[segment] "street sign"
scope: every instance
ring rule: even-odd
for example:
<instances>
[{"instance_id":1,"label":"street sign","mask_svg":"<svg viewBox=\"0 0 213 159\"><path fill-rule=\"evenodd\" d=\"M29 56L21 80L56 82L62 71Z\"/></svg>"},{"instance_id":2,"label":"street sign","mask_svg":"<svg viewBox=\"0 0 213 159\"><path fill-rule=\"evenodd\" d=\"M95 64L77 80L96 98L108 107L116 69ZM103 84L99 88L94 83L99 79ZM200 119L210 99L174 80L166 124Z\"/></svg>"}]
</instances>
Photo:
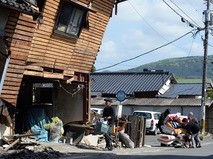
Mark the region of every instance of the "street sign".
<instances>
[{"instance_id":1,"label":"street sign","mask_svg":"<svg viewBox=\"0 0 213 159\"><path fill-rule=\"evenodd\" d=\"M117 92L116 95L116 99L121 102L125 100L126 99L126 95L128 95L123 91L121 90Z\"/></svg>"}]
</instances>

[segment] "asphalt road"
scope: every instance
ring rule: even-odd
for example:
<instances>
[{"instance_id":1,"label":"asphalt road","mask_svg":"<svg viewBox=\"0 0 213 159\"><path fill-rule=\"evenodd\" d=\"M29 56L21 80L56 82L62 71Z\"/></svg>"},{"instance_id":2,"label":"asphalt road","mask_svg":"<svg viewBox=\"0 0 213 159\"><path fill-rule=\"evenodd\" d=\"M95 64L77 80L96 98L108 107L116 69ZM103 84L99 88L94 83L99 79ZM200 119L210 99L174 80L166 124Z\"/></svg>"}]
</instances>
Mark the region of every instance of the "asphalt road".
<instances>
[{"instance_id":1,"label":"asphalt road","mask_svg":"<svg viewBox=\"0 0 213 159\"><path fill-rule=\"evenodd\" d=\"M105 151L102 149L95 147L94 148L90 147L84 147L72 146L68 144L60 143L43 142L41 146L34 148L34 152L28 151L14 151L16 153L12 153L13 151L1 155L0 159L46 159L54 158L63 159L213 159L213 140L211 136L201 141L203 147L199 148L175 148L172 146L162 147L157 140L157 136L150 135L146 135L145 141L145 147L130 149L132 148L116 148L111 151ZM33 147L29 147L29 150L33 148Z\"/></svg>"},{"instance_id":2,"label":"asphalt road","mask_svg":"<svg viewBox=\"0 0 213 159\"><path fill-rule=\"evenodd\" d=\"M131 149L127 149L125 148L121 149L117 148L112 151L95 150L77 149L69 150L69 154L68 152L66 156L61 157L60 159L91 159L213 159L213 139L211 138L205 139L201 142L203 147L199 148L175 148L171 146L169 147L164 147L160 146L160 144L157 140L157 136L150 135L146 135L146 146L144 147Z\"/></svg>"}]
</instances>

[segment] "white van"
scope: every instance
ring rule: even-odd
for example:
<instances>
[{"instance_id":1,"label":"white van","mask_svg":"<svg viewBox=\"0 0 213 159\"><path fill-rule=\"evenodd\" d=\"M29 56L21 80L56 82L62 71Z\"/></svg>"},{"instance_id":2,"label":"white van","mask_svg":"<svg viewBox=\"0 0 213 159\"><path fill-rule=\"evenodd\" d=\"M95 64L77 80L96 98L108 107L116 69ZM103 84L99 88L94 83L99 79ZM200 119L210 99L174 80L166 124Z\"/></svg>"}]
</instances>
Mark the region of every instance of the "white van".
<instances>
[{"instance_id":1,"label":"white van","mask_svg":"<svg viewBox=\"0 0 213 159\"><path fill-rule=\"evenodd\" d=\"M101 108L91 108L91 111L102 115L103 113L103 109Z\"/></svg>"},{"instance_id":2,"label":"white van","mask_svg":"<svg viewBox=\"0 0 213 159\"><path fill-rule=\"evenodd\" d=\"M156 135L157 135L158 130L157 125L157 124L159 120L159 118L161 114L161 112L147 111L145 111L137 110L133 112L133 115L136 116L144 116L146 119L146 132L149 133Z\"/></svg>"}]
</instances>

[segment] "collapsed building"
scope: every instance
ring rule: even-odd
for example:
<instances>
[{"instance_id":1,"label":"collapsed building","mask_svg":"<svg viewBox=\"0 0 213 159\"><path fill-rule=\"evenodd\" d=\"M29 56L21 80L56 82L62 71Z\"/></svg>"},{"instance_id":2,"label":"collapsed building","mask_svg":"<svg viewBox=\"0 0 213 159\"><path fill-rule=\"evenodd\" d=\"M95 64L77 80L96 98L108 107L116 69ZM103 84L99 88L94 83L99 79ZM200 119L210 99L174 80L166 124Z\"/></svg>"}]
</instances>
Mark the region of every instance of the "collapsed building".
<instances>
[{"instance_id":1,"label":"collapsed building","mask_svg":"<svg viewBox=\"0 0 213 159\"><path fill-rule=\"evenodd\" d=\"M114 5L117 11L117 4L125 0L103 0L99 1L85 0L0 0L0 78L1 82L0 89L1 106L5 105L5 111L10 115L10 121L7 133L11 135L14 133L20 134L28 132L31 126L29 123L38 123L45 122L46 118L57 117L61 119L64 124L71 122L87 123L90 119L90 83L89 74L92 68L101 44L102 39L113 10ZM3 129L1 134L4 134Z\"/></svg>"}]
</instances>

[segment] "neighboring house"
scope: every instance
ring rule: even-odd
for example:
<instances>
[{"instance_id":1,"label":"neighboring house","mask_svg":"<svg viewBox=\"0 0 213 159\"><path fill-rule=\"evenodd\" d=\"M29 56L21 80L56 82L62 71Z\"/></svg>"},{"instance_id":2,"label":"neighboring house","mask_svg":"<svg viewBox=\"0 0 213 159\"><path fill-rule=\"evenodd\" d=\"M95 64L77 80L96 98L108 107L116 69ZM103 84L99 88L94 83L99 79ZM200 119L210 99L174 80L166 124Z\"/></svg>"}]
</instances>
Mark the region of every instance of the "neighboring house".
<instances>
[{"instance_id":1,"label":"neighboring house","mask_svg":"<svg viewBox=\"0 0 213 159\"><path fill-rule=\"evenodd\" d=\"M166 108L170 108L173 114L179 112L184 115L188 115L191 110L200 122L201 116L201 102L202 88L202 84L195 84L177 83L172 74L168 73L160 72L162 73L156 72L151 72L129 73L125 72L121 73L110 72L106 73L97 73L91 74L92 88L92 98L91 103L92 107L100 108L104 108L104 98L114 98L114 102L111 104L114 106L121 104L123 105L123 114L130 115L136 110L141 110L163 112ZM116 101L116 93L120 90L124 90L127 94L127 99L122 102ZM209 132L213 132L213 126L211 126L212 120L209 112L206 112L206 130ZM206 110L211 112L213 111L213 99L206 99ZM212 85L207 83L207 90L212 90ZM163 85L164 91L161 91Z\"/></svg>"},{"instance_id":2,"label":"neighboring house","mask_svg":"<svg viewBox=\"0 0 213 159\"><path fill-rule=\"evenodd\" d=\"M165 98L196 98L200 99L202 96L201 91L202 93L202 84L200 83L176 83L178 84L173 84L169 87L171 88L163 94L158 97Z\"/></svg>"},{"instance_id":3,"label":"neighboring house","mask_svg":"<svg viewBox=\"0 0 213 159\"><path fill-rule=\"evenodd\" d=\"M147 70L143 72L117 72L91 73L90 75L92 87L91 85L91 94L92 98L91 103L92 107L99 107L103 108L104 104L103 98L116 98L116 93L121 90L125 92L127 97L127 98L122 104L127 101L132 100L132 102L138 100L138 99L147 98L151 100L152 98L156 98L156 96L160 95L165 92L169 89L171 84L176 83L177 83L175 79L171 73L160 71L162 70L152 71ZM128 115L132 114L135 109L132 106L130 102L129 106L127 106L123 107L123 113L127 115ZM119 104L119 102L114 102L113 105L115 105ZM138 103L139 105L143 105L142 103ZM151 109L153 108L148 108Z\"/></svg>"},{"instance_id":4,"label":"neighboring house","mask_svg":"<svg viewBox=\"0 0 213 159\"><path fill-rule=\"evenodd\" d=\"M174 83L177 83L174 77L171 73L167 72L164 72L160 70L155 70L157 71L131 72L117 72L91 73L90 75L92 86L92 95L99 95L99 94L103 97L115 97L116 93L121 90L125 92L129 97L140 98L152 98L162 94L169 89L170 85Z\"/></svg>"},{"instance_id":5,"label":"neighboring house","mask_svg":"<svg viewBox=\"0 0 213 159\"><path fill-rule=\"evenodd\" d=\"M114 5L125 0L116 1L114 0L102 0L100 1L86 0L22 0L18 1L14 0L5 0L0 2L0 17L1 23L0 38L1 54L0 58L1 62L0 68L1 90L1 98L6 101L17 107L18 113L16 116L16 123L20 126L26 120L29 110L34 109L44 109L49 117L58 116L65 123L72 121L82 121L86 122L89 118L90 100L90 83L89 74L98 53L104 33L112 13ZM7 41L4 40L6 37Z\"/></svg>"}]
</instances>

